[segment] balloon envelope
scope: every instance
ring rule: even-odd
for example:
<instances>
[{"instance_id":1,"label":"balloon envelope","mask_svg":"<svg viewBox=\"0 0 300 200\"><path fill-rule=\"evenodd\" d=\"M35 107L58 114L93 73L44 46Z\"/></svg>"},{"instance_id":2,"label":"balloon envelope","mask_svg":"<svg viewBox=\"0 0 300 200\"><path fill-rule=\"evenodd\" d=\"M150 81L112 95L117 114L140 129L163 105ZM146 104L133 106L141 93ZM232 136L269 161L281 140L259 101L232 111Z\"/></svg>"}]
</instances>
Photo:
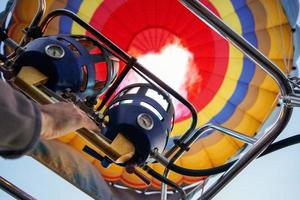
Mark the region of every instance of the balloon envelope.
<instances>
[{"instance_id":1,"label":"balloon envelope","mask_svg":"<svg viewBox=\"0 0 300 200\"><path fill-rule=\"evenodd\" d=\"M139 59L159 76L193 104L197 110L199 119L197 128L209 122L227 127L248 135L253 136L257 133L276 105L279 92L278 88L272 78L263 71L231 44L212 30L177 1L173 0L126 0L122 1L114 0L94 1L72 0L47 0L47 12L57 8L65 8L73 11L115 43L121 48ZM207 7L262 52L282 69L286 74L291 70L293 50L293 43L291 30L279 0L201 0ZM209 132L196 141L192 148L178 160L177 164L187 168L199 169L217 166L226 162L244 147L244 143L218 132ZM146 184L134 175L129 174L121 167L114 165L106 169L94 158L82 153L82 155L98 169L106 180L123 184L130 187L139 188L147 188ZM26 26L32 17L28 15L28 9L33 10L37 4L19 1L14 17L14 23L10 30L10 35L16 39L21 37L20 30ZM68 33L75 34L89 34L78 25L65 16L52 21L46 34ZM175 101L176 109L176 122L167 148L173 145L173 140L180 137L189 125L191 121L190 113L179 103ZM59 139L81 152L82 148L88 142L72 133ZM169 177L175 182L182 185L189 184L204 178L199 178L183 176L172 172ZM135 81L142 81L135 75L129 75L123 84L125 85ZM152 181L152 187L160 188L160 182L147 175ZM157 163L151 166L156 170L161 172L165 169ZM163 62L159 64L160 56L167 52ZM149 55L155 61L148 64ZM158 70L155 72L155 64L159 65Z\"/></svg>"}]
</instances>

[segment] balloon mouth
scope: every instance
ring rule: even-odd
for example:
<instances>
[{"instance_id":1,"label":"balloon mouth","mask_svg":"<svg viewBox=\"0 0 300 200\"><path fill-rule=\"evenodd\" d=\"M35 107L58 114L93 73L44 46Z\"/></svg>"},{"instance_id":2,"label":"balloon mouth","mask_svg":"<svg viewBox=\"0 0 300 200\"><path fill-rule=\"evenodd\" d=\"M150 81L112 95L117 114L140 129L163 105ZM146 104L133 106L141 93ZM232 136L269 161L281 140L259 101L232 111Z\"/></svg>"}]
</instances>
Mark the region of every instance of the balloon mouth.
<instances>
[{"instance_id":1,"label":"balloon mouth","mask_svg":"<svg viewBox=\"0 0 300 200\"><path fill-rule=\"evenodd\" d=\"M190 91L190 87L196 82L201 85L202 77L197 71L196 65L194 62L194 55L183 45L178 37L166 30L151 28L143 31L134 37L129 49L129 53L138 58L138 62L144 66L179 93L185 98L187 98ZM183 104L173 99L174 106L176 111L175 116L175 121L178 122L190 117L190 114ZM134 72L130 72L123 82L120 88L122 88L129 84L136 83L145 82L145 80ZM155 38L155 33L159 32L160 38ZM195 72L196 76L190 77L189 74ZM148 39L144 38L148 36Z\"/></svg>"},{"instance_id":2,"label":"balloon mouth","mask_svg":"<svg viewBox=\"0 0 300 200\"><path fill-rule=\"evenodd\" d=\"M112 41L131 55L139 58L150 53L159 54L169 45L174 44L178 44L191 54L189 62L189 73L185 73L186 70L176 71L172 65L167 73L170 75L186 75L186 80L180 89L174 88L184 96L187 100L193 104L199 114L214 100L222 85L227 71L229 58L231 55L228 42L221 37L176 1L170 6L168 1L164 1L156 4L149 3L153 1L145 1L132 0L127 3L121 2L112 4L104 3L96 9L90 20L90 24L99 30ZM175 128L178 133L182 131L176 129L177 125L181 127L189 122L191 115L183 105L178 105L175 101L176 111ZM204 3L218 15L218 12L210 2ZM134 12L128 15L128 12L134 8L138 8L138 12ZM157 75L161 73L152 71L152 69L155 65L148 68ZM175 60L179 56L172 56L171 61ZM111 13L106 16L108 7ZM212 120L213 116L209 114L208 119ZM179 15L174 15L175 11ZM142 9L147 11L140 12ZM133 82L126 82L129 84ZM167 81L162 78L163 81Z\"/></svg>"}]
</instances>

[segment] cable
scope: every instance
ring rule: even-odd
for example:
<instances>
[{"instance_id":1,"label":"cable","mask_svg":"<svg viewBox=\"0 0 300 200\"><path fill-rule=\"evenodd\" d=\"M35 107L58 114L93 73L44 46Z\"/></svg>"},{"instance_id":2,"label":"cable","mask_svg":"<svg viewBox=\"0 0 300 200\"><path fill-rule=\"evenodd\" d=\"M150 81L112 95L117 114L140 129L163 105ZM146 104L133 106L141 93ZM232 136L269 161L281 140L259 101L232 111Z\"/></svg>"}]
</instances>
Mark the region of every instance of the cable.
<instances>
[{"instance_id":1,"label":"cable","mask_svg":"<svg viewBox=\"0 0 300 200\"><path fill-rule=\"evenodd\" d=\"M220 166L207 169L199 169L201 170L195 169L189 169L181 167L170 162L166 167L172 171L173 171L180 174L187 176L198 176L196 177L203 176L208 176L217 174L223 172L227 171L236 161L237 160L235 160Z\"/></svg>"},{"instance_id":2,"label":"cable","mask_svg":"<svg viewBox=\"0 0 300 200\"><path fill-rule=\"evenodd\" d=\"M299 135L295 135L279 141L272 144L258 157L260 157L264 156L268 154L284 148L300 143L300 133Z\"/></svg>"},{"instance_id":3,"label":"cable","mask_svg":"<svg viewBox=\"0 0 300 200\"><path fill-rule=\"evenodd\" d=\"M6 40L7 38L7 36L5 32L0 28L0 42ZM2 54L0 54L0 59L3 63L7 61L7 58Z\"/></svg>"},{"instance_id":4,"label":"cable","mask_svg":"<svg viewBox=\"0 0 300 200\"><path fill-rule=\"evenodd\" d=\"M4 63L8 60L4 55L0 53L0 61L2 61Z\"/></svg>"},{"instance_id":5,"label":"cable","mask_svg":"<svg viewBox=\"0 0 300 200\"><path fill-rule=\"evenodd\" d=\"M202 169L198 170L194 169L187 169L174 164L174 163L169 162L166 167L171 170L177 173L188 176L208 176L217 174L223 172L227 171L237 160L235 160L220 166L212 168L206 169ZM260 157L264 156L268 154L287 147L293 145L300 143L300 135L295 135L272 144L258 157Z\"/></svg>"},{"instance_id":6,"label":"cable","mask_svg":"<svg viewBox=\"0 0 300 200\"><path fill-rule=\"evenodd\" d=\"M4 30L0 28L0 40L3 41L7 39L8 37Z\"/></svg>"}]
</instances>

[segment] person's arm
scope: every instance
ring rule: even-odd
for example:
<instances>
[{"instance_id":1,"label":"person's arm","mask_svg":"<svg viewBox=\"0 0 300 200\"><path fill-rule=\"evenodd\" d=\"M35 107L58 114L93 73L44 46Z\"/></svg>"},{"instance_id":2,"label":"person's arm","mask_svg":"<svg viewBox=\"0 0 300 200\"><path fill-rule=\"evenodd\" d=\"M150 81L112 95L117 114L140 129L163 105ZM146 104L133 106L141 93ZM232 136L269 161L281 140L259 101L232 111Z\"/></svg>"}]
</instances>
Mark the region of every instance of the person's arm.
<instances>
[{"instance_id":1,"label":"person's arm","mask_svg":"<svg viewBox=\"0 0 300 200\"><path fill-rule=\"evenodd\" d=\"M96 132L100 130L93 121L81 110L72 103L65 103L61 103L51 104L40 106L42 121L41 139L47 139L47 140L56 138L83 127Z\"/></svg>"},{"instance_id":2,"label":"person's arm","mask_svg":"<svg viewBox=\"0 0 300 200\"><path fill-rule=\"evenodd\" d=\"M74 131L82 127L85 127L92 130L97 130L97 126L79 109L70 103L61 103L39 106L25 97L24 95L16 91L4 82L0 80L0 155L4 157L11 158L18 157L24 154L33 148L41 136L44 139L52 139L63 135L69 132Z\"/></svg>"}]
</instances>

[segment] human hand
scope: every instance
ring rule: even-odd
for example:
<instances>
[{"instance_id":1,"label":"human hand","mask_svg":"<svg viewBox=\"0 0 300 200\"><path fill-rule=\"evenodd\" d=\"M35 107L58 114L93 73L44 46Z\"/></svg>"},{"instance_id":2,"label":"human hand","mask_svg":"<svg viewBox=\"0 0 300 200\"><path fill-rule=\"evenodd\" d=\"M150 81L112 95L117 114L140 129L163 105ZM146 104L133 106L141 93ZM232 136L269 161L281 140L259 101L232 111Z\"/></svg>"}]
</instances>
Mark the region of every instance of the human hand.
<instances>
[{"instance_id":1,"label":"human hand","mask_svg":"<svg viewBox=\"0 0 300 200\"><path fill-rule=\"evenodd\" d=\"M96 132L100 130L95 123L80 109L73 104L69 103L59 102L61 103L49 104L40 106L42 122L41 134L41 138L46 140L52 139L63 136L70 132L75 131L83 127Z\"/></svg>"}]
</instances>

